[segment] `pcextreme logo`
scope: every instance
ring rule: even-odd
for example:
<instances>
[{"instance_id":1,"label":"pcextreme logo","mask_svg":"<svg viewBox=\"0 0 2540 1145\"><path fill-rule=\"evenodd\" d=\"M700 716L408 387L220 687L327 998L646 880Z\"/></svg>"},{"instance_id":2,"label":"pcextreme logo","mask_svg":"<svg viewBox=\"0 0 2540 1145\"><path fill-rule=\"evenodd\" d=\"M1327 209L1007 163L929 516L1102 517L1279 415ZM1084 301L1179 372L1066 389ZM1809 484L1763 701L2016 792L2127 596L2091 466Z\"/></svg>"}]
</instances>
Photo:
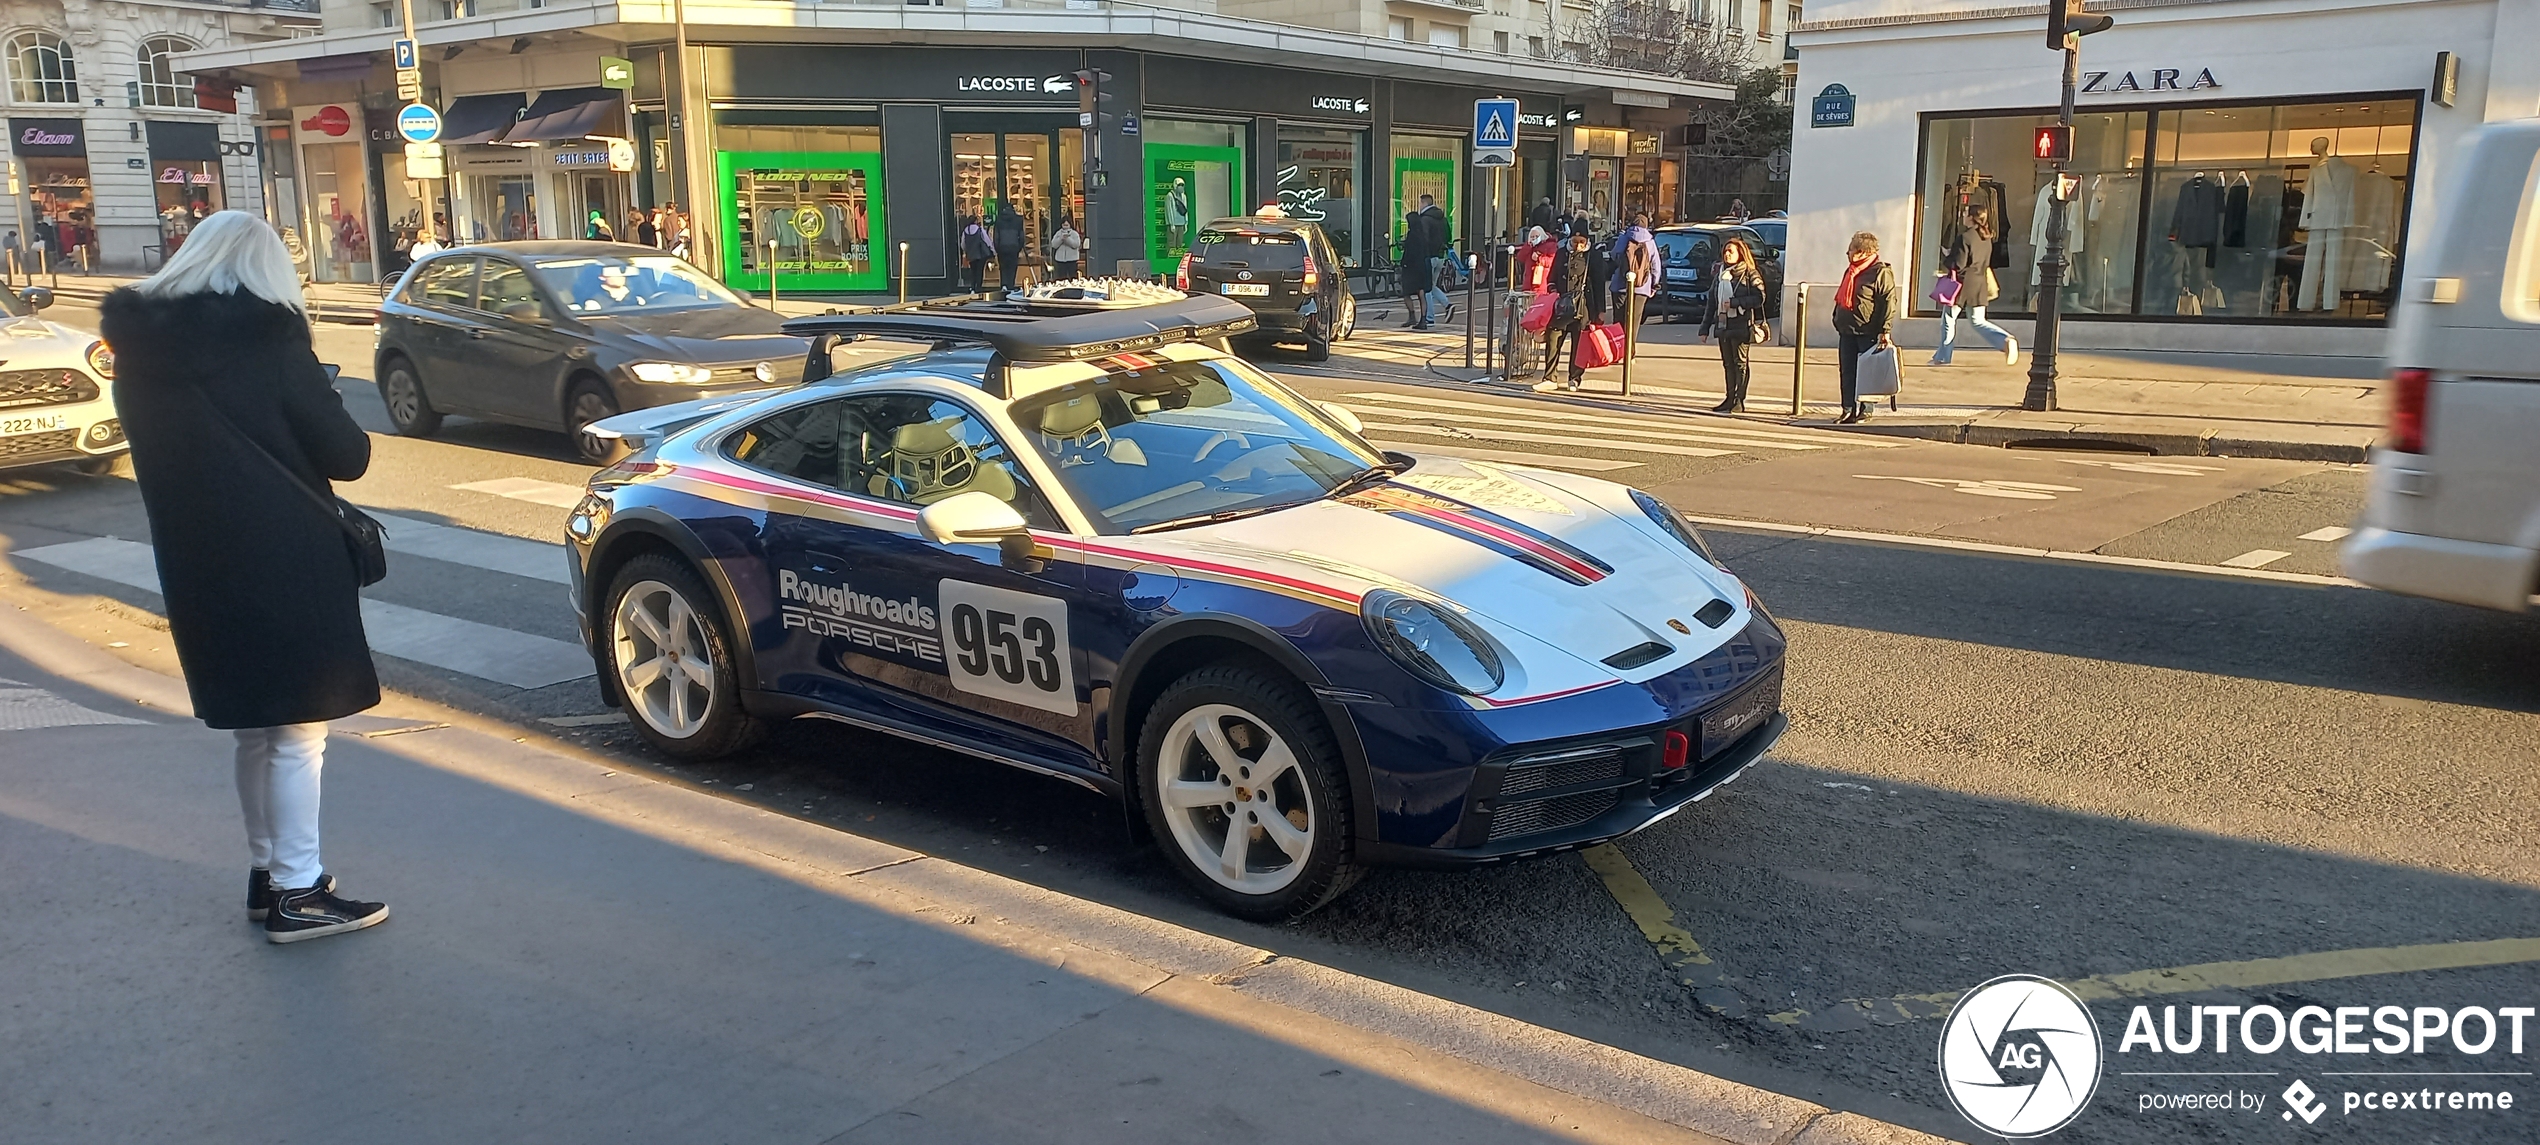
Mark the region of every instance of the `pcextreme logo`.
<instances>
[{"instance_id":1,"label":"pcextreme logo","mask_svg":"<svg viewBox=\"0 0 2540 1145\"><path fill-rule=\"evenodd\" d=\"M1962 996L1948 1015L1940 1039L1938 1067L1949 1096L1958 1111L1977 1127L2006 1138L2031 1138L2053 1133L2068 1124L2087 1106L2102 1076L2102 1044L2094 1018L2079 997L2052 979L2015 973L1989 980Z\"/></svg>"}]
</instances>

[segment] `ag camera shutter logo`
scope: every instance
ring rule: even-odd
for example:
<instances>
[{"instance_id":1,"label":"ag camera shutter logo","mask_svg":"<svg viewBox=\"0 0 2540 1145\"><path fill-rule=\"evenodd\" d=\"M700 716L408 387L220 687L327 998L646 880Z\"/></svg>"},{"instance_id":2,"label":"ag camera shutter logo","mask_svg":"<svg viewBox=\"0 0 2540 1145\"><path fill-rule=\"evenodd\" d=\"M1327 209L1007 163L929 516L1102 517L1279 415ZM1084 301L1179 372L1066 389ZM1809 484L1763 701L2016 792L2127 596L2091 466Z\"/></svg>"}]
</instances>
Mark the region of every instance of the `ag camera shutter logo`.
<instances>
[{"instance_id":1,"label":"ag camera shutter logo","mask_svg":"<svg viewBox=\"0 0 2540 1145\"><path fill-rule=\"evenodd\" d=\"M2059 983L2035 975L2015 974L1991 979L1965 994L1948 1013L1939 1045L1938 1068L1953 1106L1970 1122L1988 1132L2010 1139L2042 1137L2066 1126L2086 1108L2103 1074L2102 1043L2095 1020L2079 998Z\"/></svg>"}]
</instances>

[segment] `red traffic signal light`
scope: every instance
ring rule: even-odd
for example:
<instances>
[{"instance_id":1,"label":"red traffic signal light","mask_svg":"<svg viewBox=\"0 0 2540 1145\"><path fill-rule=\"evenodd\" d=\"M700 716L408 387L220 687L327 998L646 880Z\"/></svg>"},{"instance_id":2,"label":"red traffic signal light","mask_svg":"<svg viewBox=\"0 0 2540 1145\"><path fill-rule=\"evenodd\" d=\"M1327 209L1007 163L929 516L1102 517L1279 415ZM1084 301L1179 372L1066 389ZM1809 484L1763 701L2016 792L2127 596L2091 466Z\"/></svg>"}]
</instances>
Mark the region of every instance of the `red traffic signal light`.
<instances>
[{"instance_id":1,"label":"red traffic signal light","mask_svg":"<svg viewBox=\"0 0 2540 1145\"><path fill-rule=\"evenodd\" d=\"M2072 157L2072 127L2065 125L2047 125L2036 128L2033 152L2035 158L2042 161L2065 162Z\"/></svg>"}]
</instances>

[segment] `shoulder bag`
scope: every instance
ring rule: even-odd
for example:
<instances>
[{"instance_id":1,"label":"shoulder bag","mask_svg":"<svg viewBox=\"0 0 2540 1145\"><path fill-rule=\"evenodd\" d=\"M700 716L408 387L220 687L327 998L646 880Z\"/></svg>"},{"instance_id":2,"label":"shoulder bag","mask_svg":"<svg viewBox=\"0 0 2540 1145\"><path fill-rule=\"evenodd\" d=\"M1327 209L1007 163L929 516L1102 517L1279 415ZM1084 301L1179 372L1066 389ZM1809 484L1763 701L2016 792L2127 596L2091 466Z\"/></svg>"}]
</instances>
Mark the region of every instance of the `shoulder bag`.
<instances>
[{"instance_id":1,"label":"shoulder bag","mask_svg":"<svg viewBox=\"0 0 2540 1145\"><path fill-rule=\"evenodd\" d=\"M339 496L321 494L301 480L297 474L233 422L207 392L198 389L214 416L278 472L286 482L317 506L341 530L360 585L366 587L382 581L388 573L383 540L387 534L380 522Z\"/></svg>"}]
</instances>

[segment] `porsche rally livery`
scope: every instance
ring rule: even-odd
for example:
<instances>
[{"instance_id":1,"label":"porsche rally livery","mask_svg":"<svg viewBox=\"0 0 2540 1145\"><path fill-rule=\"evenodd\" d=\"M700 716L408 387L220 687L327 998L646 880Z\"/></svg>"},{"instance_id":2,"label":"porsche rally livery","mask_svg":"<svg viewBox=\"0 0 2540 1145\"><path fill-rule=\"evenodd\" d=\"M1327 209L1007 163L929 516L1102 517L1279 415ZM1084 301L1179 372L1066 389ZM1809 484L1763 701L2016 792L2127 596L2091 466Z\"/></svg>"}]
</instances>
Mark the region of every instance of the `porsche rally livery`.
<instances>
[{"instance_id":1,"label":"porsche rally livery","mask_svg":"<svg viewBox=\"0 0 2540 1145\"><path fill-rule=\"evenodd\" d=\"M1308 402L1222 350L1254 320L1233 302L1175 294L1169 302L1114 309L1077 299L918 307L793 319L787 331L813 339L802 386L629 413L592 427L625 457L595 475L567 523L575 602L603 688L661 751L693 759L736 751L784 718L826 718L1012 764L1119 798L1183 876L1220 908L1252 918L1290 918L1330 901L1368 865L1471 866L1575 849L1639 830L1702 798L1762 756L1782 733L1783 633L1680 515L1642 491L1574 474L1378 450L1345 409ZM929 351L842 373L832 366L848 343L866 338L922 340Z\"/></svg>"}]
</instances>

